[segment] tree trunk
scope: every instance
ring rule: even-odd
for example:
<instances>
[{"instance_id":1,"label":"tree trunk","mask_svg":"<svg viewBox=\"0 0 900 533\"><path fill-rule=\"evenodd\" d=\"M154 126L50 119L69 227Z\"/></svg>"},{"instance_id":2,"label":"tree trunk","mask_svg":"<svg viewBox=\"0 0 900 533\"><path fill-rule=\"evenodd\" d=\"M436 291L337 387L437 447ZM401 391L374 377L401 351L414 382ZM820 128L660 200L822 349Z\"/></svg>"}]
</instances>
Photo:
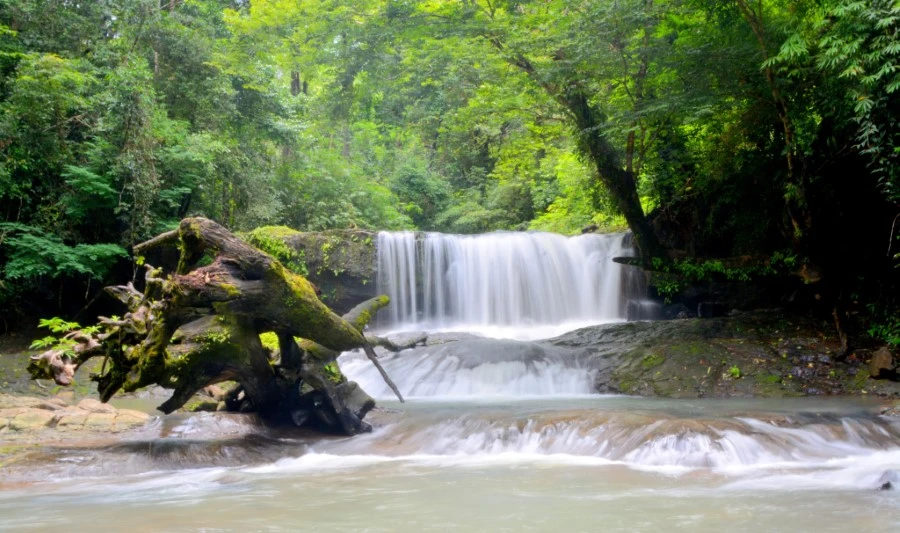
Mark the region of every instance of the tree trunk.
<instances>
[{"instance_id":1,"label":"tree trunk","mask_svg":"<svg viewBox=\"0 0 900 533\"><path fill-rule=\"evenodd\" d=\"M616 150L601 131L607 119L601 111L590 105L589 99L582 88L576 82L564 87L544 80L533 64L522 54L509 54L500 40L492 37L491 43L504 54L509 62L523 71L566 109L572 117L578 142L579 151L590 160L597 172L599 179L607 189L617 210L623 215L634 236L644 266L650 266L653 257L661 257L665 255L665 251L648 221L641 206L633 173L625 169L620 161Z\"/></svg>"},{"instance_id":2,"label":"tree trunk","mask_svg":"<svg viewBox=\"0 0 900 533\"><path fill-rule=\"evenodd\" d=\"M285 269L277 260L242 241L217 224L204 218L183 219L178 230L165 233L135 247L136 255L156 246L178 245L181 252L176 271L163 278L163 270L147 267L145 292L138 292L131 284L106 289L129 309L122 320L102 319L103 333L74 332L71 339L77 342L74 358L53 349L35 358L29 369L35 378L52 378L60 384L69 384L75 369L89 358L104 354L109 364L95 377L103 401L108 401L118 390L132 391L155 383L175 391L159 409L167 413L179 408L203 387L224 381L238 381L243 393L242 411L251 408L265 419L295 422L346 434L356 434L369 428L361 419L374 403L357 387L348 383L333 361L340 352L362 347L402 402L401 394L384 371L362 331L375 312L389 302L386 296L376 297L340 318L320 301L308 280ZM274 354L261 345L260 333L276 332L280 349ZM214 255L211 265L195 268L201 257ZM301 386L311 390L301 395Z\"/></svg>"}]
</instances>

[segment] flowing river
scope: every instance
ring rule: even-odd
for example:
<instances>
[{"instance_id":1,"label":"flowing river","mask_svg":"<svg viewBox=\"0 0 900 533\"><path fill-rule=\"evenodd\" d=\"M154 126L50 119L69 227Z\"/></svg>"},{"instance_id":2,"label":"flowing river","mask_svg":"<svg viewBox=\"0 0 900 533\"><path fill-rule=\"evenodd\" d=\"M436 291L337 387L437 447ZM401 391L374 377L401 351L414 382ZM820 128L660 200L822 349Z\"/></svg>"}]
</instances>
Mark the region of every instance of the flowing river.
<instances>
[{"instance_id":1,"label":"flowing river","mask_svg":"<svg viewBox=\"0 0 900 533\"><path fill-rule=\"evenodd\" d=\"M585 237L575 245L557 240L548 250L539 242L517 246L534 248L516 262L544 262L543 275L559 281L555 290L545 291L519 269L498 264L476 265L501 247L497 242L459 243L444 235L441 256L418 236L388 234L393 243L380 249L394 255L382 269L406 303L384 318L383 328L408 331L392 338L410 337L412 329L466 330L466 334L434 334L428 343L394 354L382 353L383 363L409 401L399 405L362 355L345 353L339 361L345 373L378 399L380 407L367 416L375 431L352 438L331 438L259 427L249 416L220 414L170 415L125 440L113 444L45 447L22 467L5 469L0 480L0 530L11 531L393 531L899 531L900 522L900 420L878 415L875 402L858 399L799 399L669 400L593 394L591 371L576 354L554 351L534 340L582 323L622 320L628 275L607 260L622 246L621 238ZM507 306L501 295L493 294L477 306L462 310L462 302L493 289L519 294L519 304ZM498 276L488 288L463 277L443 285L448 269ZM595 269L584 285L565 285L577 268ZM481 247L468 263L456 260L468 245ZM586 298L585 312L570 310ZM552 299L561 295L572 304L558 304ZM877 490L888 481L895 490ZM495 288L508 279L511 288ZM394 261L405 261L405 274Z\"/></svg>"}]
</instances>

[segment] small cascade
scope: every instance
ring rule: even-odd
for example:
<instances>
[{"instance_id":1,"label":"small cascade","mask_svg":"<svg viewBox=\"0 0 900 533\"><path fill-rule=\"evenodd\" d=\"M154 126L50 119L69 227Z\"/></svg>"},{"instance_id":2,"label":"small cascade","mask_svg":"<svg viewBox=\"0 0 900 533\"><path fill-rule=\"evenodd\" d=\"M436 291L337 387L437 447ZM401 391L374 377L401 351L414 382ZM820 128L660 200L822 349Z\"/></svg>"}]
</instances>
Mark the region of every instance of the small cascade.
<instances>
[{"instance_id":1,"label":"small cascade","mask_svg":"<svg viewBox=\"0 0 900 533\"><path fill-rule=\"evenodd\" d=\"M380 359L385 369L392 377L404 396L410 398L470 398L590 395L594 392L595 372L578 361L569 350L549 345L505 339L475 338L406 350L398 354L382 353ZM362 353L357 351L342 355L339 360L342 371L376 399L391 399L393 394L376 370Z\"/></svg>"},{"instance_id":2,"label":"small cascade","mask_svg":"<svg viewBox=\"0 0 900 533\"><path fill-rule=\"evenodd\" d=\"M527 327L571 322L594 323L624 319L628 287L632 286L626 273L629 268L612 261L612 257L633 255L627 234L603 235L589 234L572 237L546 233L498 232L472 236L406 232L380 232L378 238L378 291L390 295L392 303L380 317L382 326L442 328L459 325Z\"/></svg>"},{"instance_id":3,"label":"small cascade","mask_svg":"<svg viewBox=\"0 0 900 533\"><path fill-rule=\"evenodd\" d=\"M391 442L390 454L408 457L425 456L519 457L528 461L536 456L580 458L622 464L637 468L690 469L694 468L739 469L805 468L817 465L857 466L863 457L872 462L871 473L876 476L900 456L897 440L900 436L900 426L882 419L799 413L758 415L740 418L726 417L697 418L668 415L658 411L585 409L572 409L562 411L501 416L493 411L471 413L447 418L445 411L436 411L434 420L424 424L421 419L402 419L372 437L343 445L344 453L357 453L357 449L380 449L378 442Z\"/></svg>"}]
</instances>

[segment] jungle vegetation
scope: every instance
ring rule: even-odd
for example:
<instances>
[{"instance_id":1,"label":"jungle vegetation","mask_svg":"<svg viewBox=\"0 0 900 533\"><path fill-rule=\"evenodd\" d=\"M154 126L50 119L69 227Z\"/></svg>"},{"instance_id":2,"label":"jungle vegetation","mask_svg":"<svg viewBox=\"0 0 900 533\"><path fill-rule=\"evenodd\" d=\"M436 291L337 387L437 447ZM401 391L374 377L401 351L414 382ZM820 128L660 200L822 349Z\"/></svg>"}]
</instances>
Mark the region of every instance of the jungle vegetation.
<instances>
[{"instance_id":1,"label":"jungle vegetation","mask_svg":"<svg viewBox=\"0 0 900 533\"><path fill-rule=\"evenodd\" d=\"M109 283L133 278L139 266L131 248L190 216L204 216L238 232L275 224L308 231L332 228L418 229L470 233L502 229L535 229L574 233L586 226L635 232L644 265L738 257L784 258L837 314L862 317L862 328L885 341L900 343L897 284L900 243L899 97L900 2L893 0L354 0L0 0L0 312L9 328L21 317L52 314L75 315Z\"/></svg>"}]
</instances>

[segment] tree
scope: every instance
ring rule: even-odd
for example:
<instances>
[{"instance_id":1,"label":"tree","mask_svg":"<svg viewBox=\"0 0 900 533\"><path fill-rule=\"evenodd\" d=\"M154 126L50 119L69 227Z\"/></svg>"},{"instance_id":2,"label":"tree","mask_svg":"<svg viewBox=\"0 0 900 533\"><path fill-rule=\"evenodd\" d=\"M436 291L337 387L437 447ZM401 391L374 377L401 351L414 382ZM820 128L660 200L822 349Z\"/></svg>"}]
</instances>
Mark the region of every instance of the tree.
<instances>
[{"instance_id":1,"label":"tree","mask_svg":"<svg viewBox=\"0 0 900 533\"><path fill-rule=\"evenodd\" d=\"M91 377L97 382L101 400L108 401L118 390L133 391L154 383L174 390L173 395L158 408L166 414L178 409L203 387L229 380L237 381L251 408L267 419L304 424L352 435L371 428L360 420L375 402L340 374L333 361L341 351L362 347L402 402L401 395L380 365L362 329L377 310L388 303L387 297L378 297L355 308L342 318L331 312L318 298L313 287L306 279L285 269L277 260L237 239L221 226L204 218L183 219L177 231L166 232L135 248L141 254L161 245L177 245L181 253L176 271L163 278L163 270L147 266L144 293L139 292L130 284L106 289L129 309L123 318L101 318L101 326L70 331L60 344L33 358L29 370L34 378L51 378L61 385L70 385L76 368L93 357L102 356L106 359L100 374ZM278 338L278 361L264 348L259 335L274 331ZM212 263L197 268L197 262L207 254L214 255ZM301 384L314 390L301 395Z\"/></svg>"}]
</instances>

